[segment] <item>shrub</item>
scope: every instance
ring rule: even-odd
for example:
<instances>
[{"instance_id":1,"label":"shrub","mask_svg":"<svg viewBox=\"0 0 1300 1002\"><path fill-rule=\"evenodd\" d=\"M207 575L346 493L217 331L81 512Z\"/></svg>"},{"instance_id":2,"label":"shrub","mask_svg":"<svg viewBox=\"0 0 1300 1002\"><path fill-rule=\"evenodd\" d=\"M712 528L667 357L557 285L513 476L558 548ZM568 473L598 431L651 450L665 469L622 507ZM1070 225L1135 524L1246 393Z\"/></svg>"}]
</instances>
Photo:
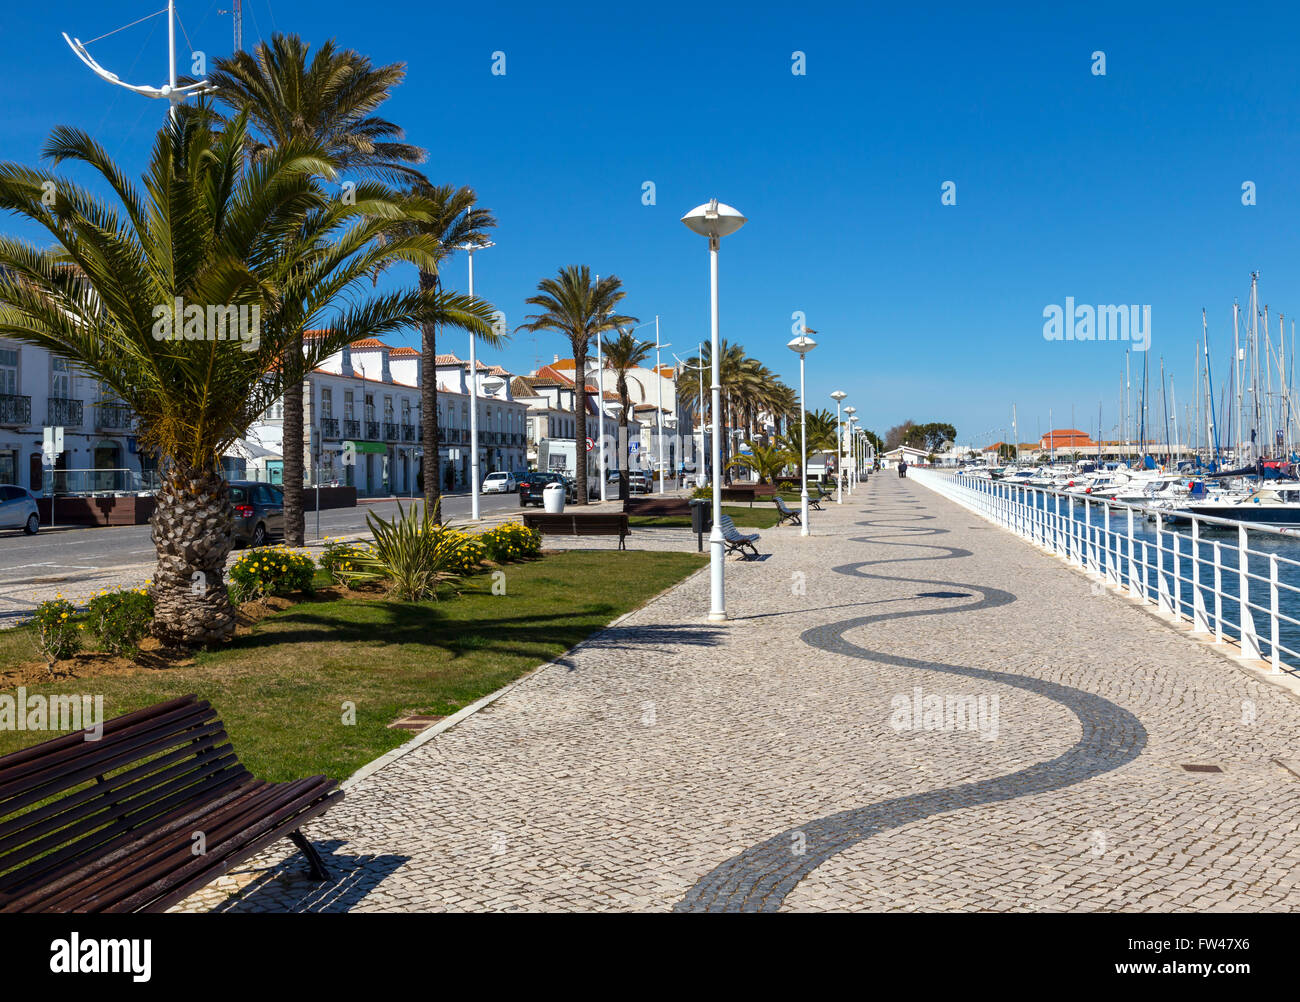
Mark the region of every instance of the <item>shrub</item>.
<instances>
[{"instance_id":1,"label":"shrub","mask_svg":"<svg viewBox=\"0 0 1300 1002\"><path fill-rule=\"evenodd\" d=\"M777 488L781 492L792 492L796 490L796 485L789 480L782 480Z\"/></svg>"},{"instance_id":2,"label":"shrub","mask_svg":"<svg viewBox=\"0 0 1300 1002\"><path fill-rule=\"evenodd\" d=\"M509 522L481 533L478 538L487 558L497 563L505 563L540 555L542 542L541 532L531 529L518 522Z\"/></svg>"},{"instance_id":3,"label":"shrub","mask_svg":"<svg viewBox=\"0 0 1300 1002\"><path fill-rule=\"evenodd\" d=\"M331 539L327 539L325 548L319 559L319 565L329 576L333 583L342 584L347 582L346 571L352 570L360 561L370 555L369 547L359 543Z\"/></svg>"},{"instance_id":4,"label":"shrub","mask_svg":"<svg viewBox=\"0 0 1300 1002\"><path fill-rule=\"evenodd\" d=\"M79 625L72 620L76 611L74 606L60 595L37 606L33 618L37 626L37 649L46 660L48 665L53 666L56 661L67 659L80 650L82 643Z\"/></svg>"},{"instance_id":5,"label":"shrub","mask_svg":"<svg viewBox=\"0 0 1300 1002\"><path fill-rule=\"evenodd\" d=\"M148 633L154 614L154 601L145 588L120 590L115 592L102 591L89 601L87 617L90 627L97 635L103 649L111 654L134 659L138 653L137 645Z\"/></svg>"},{"instance_id":6,"label":"shrub","mask_svg":"<svg viewBox=\"0 0 1300 1002\"><path fill-rule=\"evenodd\" d=\"M305 554L291 552L282 546L248 550L235 563L229 572L231 600L238 604L274 595L283 595L302 591L311 592L315 569L315 563Z\"/></svg>"},{"instance_id":7,"label":"shrub","mask_svg":"<svg viewBox=\"0 0 1300 1002\"><path fill-rule=\"evenodd\" d=\"M368 551L352 558L352 568L339 570L343 579L350 582L387 582L392 595L404 600L419 601L437 597L437 590L442 583L473 570L482 559L482 545L471 536L435 522L428 509L417 502L408 511L398 502L399 515L390 521L372 512L366 516L374 541Z\"/></svg>"},{"instance_id":8,"label":"shrub","mask_svg":"<svg viewBox=\"0 0 1300 1002\"><path fill-rule=\"evenodd\" d=\"M691 494L692 499L702 499L712 501L713 494L711 486L697 487Z\"/></svg>"}]
</instances>

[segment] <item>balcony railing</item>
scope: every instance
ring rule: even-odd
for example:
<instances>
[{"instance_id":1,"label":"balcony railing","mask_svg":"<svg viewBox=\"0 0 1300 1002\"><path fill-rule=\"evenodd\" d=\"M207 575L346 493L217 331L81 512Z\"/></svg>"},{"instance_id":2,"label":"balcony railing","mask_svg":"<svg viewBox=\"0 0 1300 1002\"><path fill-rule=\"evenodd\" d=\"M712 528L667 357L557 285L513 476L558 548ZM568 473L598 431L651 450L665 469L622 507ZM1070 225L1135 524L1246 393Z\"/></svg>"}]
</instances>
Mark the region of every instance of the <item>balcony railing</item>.
<instances>
[{"instance_id":1,"label":"balcony railing","mask_svg":"<svg viewBox=\"0 0 1300 1002\"><path fill-rule=\"evenodd\" d=\"M393 442L400 440L399 425L395 423L386 421L383 426L384 436L384 441Z\"/></svg>"},{"instance_id":2,"label":"balcony railing","mask_svg":"<svg viewBox=\"0 0 1300 1002\"><path fill-rule=\"evenodd\" d=\"M401 427L401 440L405 442L412 442L416 440L416 427L409 424L403 424Z\"/></svg>"},{"instance_id":3,"label":"balcony railing","mask_svg":"<svg viewBox=\"0 0 1300 1002\"><path fill-rule=\"evenodd\" d=\"M340 423L338 418L325 417L321 419L321 428L322 436L326 438L339 438Z\"/></svg>"},{"instance_id":4,"label":"balcony railing","mask_svg":"<svg viewBox=\"0 0 1300 1002\"><path fill-rule=\"evenodd\" d=\"M134 416L130 407L120 403L96 403L95 408L95 427L101 431L128 431L134 427Z\"/></svg>"},{"instance_id":5,"label":"balcony railing","mask_svg":"<svg viewBox=\"0 0 1300 1002\"><path fill-rule=\"evenodd\" d=\"M366 439L372 441L378 440L380 432L380 422L372 420L366 420L365 425L366 433Z\"/></svg>"},{"instance_id":6,"label":"balcony railing","mask_svg":"<svg viewBox=\"0 0 1300 1002\"><path fill-rule=\"evenodd\" d=\"M78 399L51 397L47 401L47 425L58 426L80 427L83 423L84 411L83 401Z\"/></svg>"},{"instance_id":7,"label":"balcony railing","mask_svg":"<svg viewBox=\"0 0 1300 1002\"><path fill-rule=\"evenodd\" d=\"M350 439L356 439L360 438L361 432L361 424L359 420L353 419L344 419L344 437Z\"/></svg>"},{"instance_id":8,"label":"balcony railing","mask_svg":"<svg viewBox=\"0 0 1300 1002\"><path fill-rule=\"evenodd\" d=\"M24 426L31 424L31 396L0 394L0 425L11 425Z\"/></svg>"}]
</instances>

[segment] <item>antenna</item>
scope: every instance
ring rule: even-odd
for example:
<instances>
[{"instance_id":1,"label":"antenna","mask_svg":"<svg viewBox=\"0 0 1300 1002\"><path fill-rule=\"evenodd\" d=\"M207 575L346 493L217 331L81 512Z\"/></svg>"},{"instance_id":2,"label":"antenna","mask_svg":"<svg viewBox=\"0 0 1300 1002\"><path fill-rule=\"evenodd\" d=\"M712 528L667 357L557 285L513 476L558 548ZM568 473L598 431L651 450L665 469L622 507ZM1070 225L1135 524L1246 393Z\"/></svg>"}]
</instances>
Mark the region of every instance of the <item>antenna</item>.
<instances>
[{"instance_id":1,"label":"antenna","mask_svg":"<svg viewBox=\"0 0 1300 1002\"><path fill-rule=\"evenodd\" d=\"M234 0L234 5L233 10L229 9L219 9L218 14L222 15L233 14L233 26L234 52L242 51L242 13L241 0Z\"/></svg>"},{"instance_id":2,"label":"antenna","mask_svg":"<svg viewBox=\"0 0 1300 1002\"><path fill-rule=\"evenodd\" d=\"M63 31L64 39L76 55L99 77L110 83L151 98L165 98L169 101L171 119L175 121L177 105L189 96L210 93L213 89L206 80L183 86L177 86L175 40L175 0L169 0L165 13L168 17L168 82L160 87L130 84L123 81L115 74L101 66L90 54L85 43ZM149 18L165 12L160 10ZM119 28L108 35L123 29Z\"/></svg>"}]
</instances>

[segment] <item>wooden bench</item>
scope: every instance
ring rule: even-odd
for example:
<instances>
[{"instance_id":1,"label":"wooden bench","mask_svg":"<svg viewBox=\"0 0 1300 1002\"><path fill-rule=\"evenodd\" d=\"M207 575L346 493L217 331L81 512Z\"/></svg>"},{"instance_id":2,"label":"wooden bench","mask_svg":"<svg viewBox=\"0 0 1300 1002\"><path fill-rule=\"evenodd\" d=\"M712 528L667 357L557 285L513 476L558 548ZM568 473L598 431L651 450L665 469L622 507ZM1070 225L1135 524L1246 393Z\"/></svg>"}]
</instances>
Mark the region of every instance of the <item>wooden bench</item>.
<instances>
[{"instance_id":1,"label":"wooden bench","mask_svg":"<svg viewBox=\"0 0 1300 1002\"><path fill-rule=\"evenodd\" d=\"M801 512L789 508L783 499L778 494L774 499L778 513L778 527L788 521L795 525L801 525Z\"/></svg>"},{"instance_id":2,"label":"wooden bench","mask_svg":"<svg viewBox=\"0 0 1300 1002\"><path fill-rule=\"evenodd\" d=\"M636 498L630 497L624 501L624 513L630 516L674 517L683 516L689 518L691 514L691 506L688 498L648 497Z\"/></svg>"},{"instance_id":3,"label":"wooden bench","mask_svg":"<svg viewBox=\"0 0 1300 1002\"><path fill-rule=\"evenodd\" d=\"M630 533L629 520L626 512L565 512L561 513L525 512L522 516L525 526L539 531L545 535L573 535L577 536L614 535L619 536L619 549L626 549L625 540Z\"/></svg>"},{"instance_id":4,"label":"wooden bench","mask_svg":"<svg viewBox=\"0 0 1300 1002\"><path fill-rule=\"evenodd\" d=\"M303 823L321 814L344 796L334 781L322 776L276 784L254 778L237 759L213 707L191 694L106 721L98 740L87 740L88 730L74 732L0 757L0 912L161 912L286 835L305 854L316 880L328 879L321 857L300 830Z\"/></svg>"},{"instance_id":5,"label":"wooden bench","mask_svg":"<svg viewBox=\"0 0 1300 1002\"><path fill-rule=\"evenodd\" d=\"M776 487L768 484L741 484L721 487L721 498L722 502L735 501L748 501L751 507L756 498L770 498L776 496Z\"/></svg>"},{"instance_id":6,"label":"wooden bench","mask_svg":"<svg viewBox=\"0 0 1300 1002\"><path fill-rule=\"evenodd\" d=\"M726 553L739 552L744 559L757 559L759 555L755 544L760 538L759 533L743 534L737 530L731 517L724 514L719 523L726 546Z\"/></svg>"}]
</instances>

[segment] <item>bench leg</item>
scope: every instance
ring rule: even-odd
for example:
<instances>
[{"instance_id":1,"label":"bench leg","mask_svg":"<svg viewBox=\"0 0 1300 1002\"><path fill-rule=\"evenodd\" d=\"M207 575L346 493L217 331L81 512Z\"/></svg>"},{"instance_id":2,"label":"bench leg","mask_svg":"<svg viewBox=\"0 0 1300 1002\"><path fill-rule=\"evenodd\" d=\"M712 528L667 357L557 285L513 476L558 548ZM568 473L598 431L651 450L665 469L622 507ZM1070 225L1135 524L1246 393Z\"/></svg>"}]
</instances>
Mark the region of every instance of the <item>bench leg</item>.
<instances>
[{"instance_id":1,"label":"bench leg","mask_svg":"<svg viewBox=\"0 0 1300 1002\"><path fill-rule=\"evenodd\" d=\"M313 879L320 881L326 881L331 878L318 851L311 841L307 839L299 829L290 833L288 837L307 859Z\"/></svg>"}]
</instances>

